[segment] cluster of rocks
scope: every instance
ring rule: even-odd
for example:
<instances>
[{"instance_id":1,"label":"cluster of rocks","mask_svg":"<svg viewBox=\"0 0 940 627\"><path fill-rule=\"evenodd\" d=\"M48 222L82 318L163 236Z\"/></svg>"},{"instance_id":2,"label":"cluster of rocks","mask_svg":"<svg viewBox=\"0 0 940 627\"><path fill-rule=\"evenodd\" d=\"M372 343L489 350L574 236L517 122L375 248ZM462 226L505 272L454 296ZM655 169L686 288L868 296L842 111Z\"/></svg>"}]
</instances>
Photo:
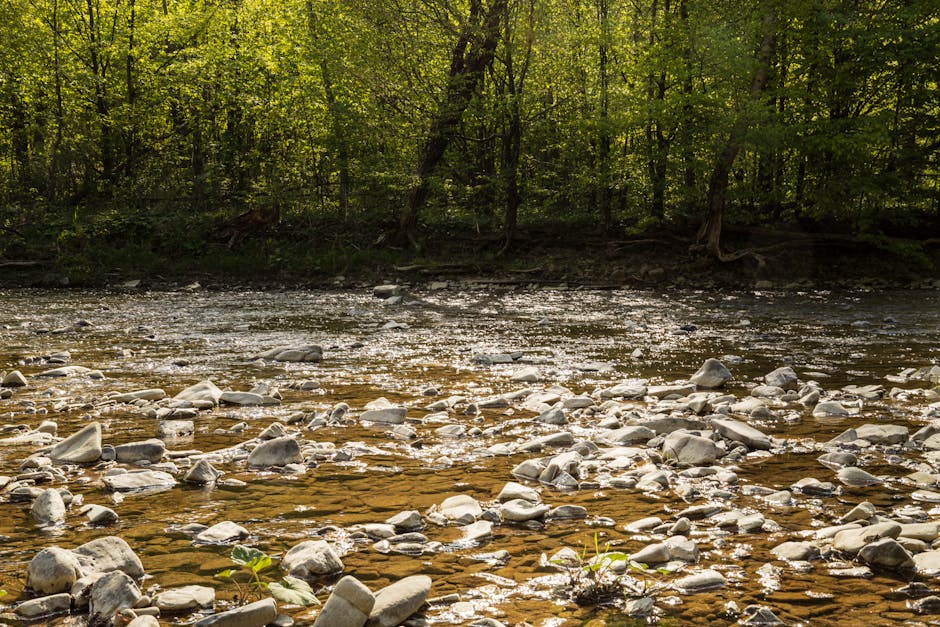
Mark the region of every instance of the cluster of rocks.
<instances>
[{"instance_id":1,"label":"cluster of rocks","mask_svg":"<svg viewBox=\"0 0 940 627\"><path fill-rule=\"evenodd\" d=\"M460 447L467 459L506 457L506 482L500 491L480 500L467 493L451 494L423 513L409 509L387 519L345 529L352 544L383 554L424 555L486 544L499 526L530 531L569 521L588 521L594 527L616 527L630 535L626 560L616 550L592 555L590 566L617 577L639 563L667 574L663 588L678 594L695 594L729 585L721 569L704 563L701 544L721 535L787 535L773 519L774 507L802 507L829 498L820 526L797 532L772 550L783 566L766 570L769 580L823 565L833 576L867 577L874 570L940 576L940 524L920 507L881 512L867 500L835 515L835 497L886 484L914 485L913 501L940 504L940 408L931 392L867 385L828 390L814 381L802 381L791 367L780 367L754 382L739 381L735 394L724 389L734 377L726 365L734 358L709 359L689 379L661 384L633 378L578 393L559 385L538 385L551 377L540 360L518 352L477 354L471 358L480 365L508 365L509 393L441 397L437 389L426 390L428 398L410 405L378 398L360 408L342 402L280 416L257 435L216 451L173 450L173 444L192 441L201 413L229 411L240 419L242 408L273 408L284 402L279 387L262 382L245 391L223 390L210 381L199 382L171 396L160 388L105 393L91 404L98 413L118 407L154 419L154 437L121 444L105 443L106 423L95 420L62 439L56 423L46 419L35 428L10 431L0 445L34 445L35 451L21 462L16 476L0 478L0 495L10 502L27 504L37 527L62 526L75 511L95 527L117 523L120 512L49 484L68 482L93 465L94 485L114 494L172 489L179 484L242 486L242 481L224 478L230 467L260 478L272 472L298 476L326 463L344 464L362 454L390 454L388 449L307 439L323 428L366 427L408 450ZM214 590L192 585L145 595L138 586L145 573L139 559L121 538L107 536L69 550L53 546L42 550L30 561L27 584L38 596L19 603L14 610L24 620L65 612L87 611L92 625L120 621L151 626L161 614L201 612L197 625L264 625L279 619L273 598L214 614ZM336 583L325 605L309 617L322 627L399 625L426 603L432 582L427 576L411 576L375 592L349 574ZM923 416L933 420L912 434L906 425L876 422L854 426L826 443L775 437L766 432L807 418L832 423L862 415L867 403L915 395L933 402ZM660 515L624 522L564 500L577 491L607 489L676 496ZM310 539L295 545L283 555L278 567L286 575L309 581L336 579L345 569L339 549L324 539ZM817 455L823 475L804 478L783 489L741 481L745 462L784 453ZM195 546L251 542L251 532L236 521L226 520L211 525L189 524L173 530L190 535ZM46 369L32 377L99 377L101 372L69 364L69 355L59 353L25 365ZM253 360L316 363L324 358L321 346L280 346L254 356ZM586 566L584 556L569 546L544 559L544 570L580 571ZM30 379L16 370L0 374L0 393L9 397L30 385ZM656 597L645 593L630 600L625 613L643 617L656 612ZM905 472L900 476L873 475L861 467L877 455ZM746 625L772 621L772 609L753 606L738 613ZM930 368L901 372L892 382L937 381L939 375ZM373 294L393 305L406 294L396 286L378 286ZM460 540L435 540L435 527L459 529ZM301 392L319 389L315 380L280 386ZM444 454L427 456L436 467L454 463ZM222 430L236 436L249 428L247 421ZM605 372L607 364L587 364L583 370Z\"/></svg>"}]
</instances>

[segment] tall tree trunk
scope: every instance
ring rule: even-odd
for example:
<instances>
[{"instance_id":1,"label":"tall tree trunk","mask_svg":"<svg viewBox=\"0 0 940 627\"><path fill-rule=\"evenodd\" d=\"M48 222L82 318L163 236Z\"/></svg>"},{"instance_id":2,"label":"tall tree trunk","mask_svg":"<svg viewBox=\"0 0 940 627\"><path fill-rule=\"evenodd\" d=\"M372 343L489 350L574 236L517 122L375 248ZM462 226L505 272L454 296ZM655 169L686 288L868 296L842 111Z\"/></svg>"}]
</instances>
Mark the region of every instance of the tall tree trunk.
<instances>
[{"instance_id":1,"label":"tall tree trunk","mask_svg":"<svg viewBox=\"0 0 940 627\"><path fill-rule=\"evenodd\" d=\"M94 89L95 110L98 118L99 130L99 147L102 169L102 178L107 184L114 181L114 150L109 105L107 100L106 83L106 68L99 54L99 49L103 44L102 35L100 29L100 17L98 5L92 0L86 0L87 16L87 24L90 44L89 57L93 77L95 82Z\"/></svg>"},{"instance_id":2,"label":"tall tree trunk","mask_svg":"<svg viewBox=\"0 0 940 627\"><path fill-rule=\"evenodd\" d=\"M136 0L128 0L129 15L128 20L128 46L125 64L126 100L130 113L130 122L125 141L125 161L123 171L126 176L131 174L134 169L137 149L137 123L138 115L134 109L137 95L136 89L134 67L136 24Z\"/></svg>"},{"instance_id":3,"label":"tall tree trunk","mask_svg":"<svg viewBox=\"0 0 940 627\"><path fill-rule=\"evenodd\" d=\"M398 241L417 247L416 233L419 213L427 201L430 190L430 178L445 152L480 81L487 66L492 62L499 34L499 24L508 0L494 0L485 12L480 0L472 0L469 15L454 46L445 94L433 118L419 155L414 182L408 192L399 219Z\"/></svg>"},{"instance_id":4,"label":"tall tree trunk","mask_svg":"<svg viewBox=\"0 0 940 627\"><path fill-rule=\"evenodd\" d=\"M602 230L605 235L609 233L612 223L611 165L610 161L611 143L609 116L609 63L610 25L608 0L598 0L597 5L600 30L600 39L598 49L598 62L600 90L599 99L598 126L598 151L597 174L598 178L597 201L602 222Z\"/></svg>"},{"instance_id":5,"label":"tall tree trunk","mask_svg":"<svg viewBox=\"0 0 940 627\"><path fill-rule=\"evenodd\" d=\"M697 234L695 246L700 248L709 256L722 259L720 243L722 224L731 169L740 150L743 139L748 129L748 122L745 114L740 114L735 121L724 145L718 155L710 178L706 201L706 216ZM750 102L759 102L769 78L771 62L776 44L776 21L774 13L770 12L764 17L762 39L757 58L758 64L753 74L750 92Z\"/></svg>"},{"instance_id":6,"label":"tall tree trunk","mask_svg":"<svg viewBox=\"0 0 940 627\"><path fill-rule=\"evenodd\" d=\"M57 200L59 190L58 177L60 152L64 134L64 109L62 89L62 76L60 54L59 0L53 0L50 25L53 38L53 68L55 99L55 117L56 129L47 172L46 191L47 200Z\"/></svg>"}]
</instances>

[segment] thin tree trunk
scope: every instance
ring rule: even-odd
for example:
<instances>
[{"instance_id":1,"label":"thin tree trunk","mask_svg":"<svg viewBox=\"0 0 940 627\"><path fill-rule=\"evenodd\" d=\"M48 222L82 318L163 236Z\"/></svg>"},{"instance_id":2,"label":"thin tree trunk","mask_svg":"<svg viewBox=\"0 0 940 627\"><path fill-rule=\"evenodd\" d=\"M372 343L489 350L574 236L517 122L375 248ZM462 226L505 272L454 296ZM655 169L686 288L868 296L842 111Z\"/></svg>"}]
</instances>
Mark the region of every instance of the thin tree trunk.
<instances>
[{"instance_id":1,"label":"thin tree trunk","mask_svg":"<svg viewBox=\"0 0 940 627\"><path fill-rule=\"evenodd\" d=\"M420 152L415 174L415 180L407 194L399 219L398 240L417 247L416 235L419 212L426 203L430 190L430 178L442 158L483 75L485 68L492 62L499 34L500 19L504 12L507 0L494 0L484 15L480 0L472 0L470 13L453 50L445 95L431 121L431 125Z\"/></svg>"},{"instance_id":2,"label":"thin tree trunk","mask_svg":"<svg viewBox=\"0 0 940 627\"><path fill-rule=\"evenodd\" d=\"M728 138L718 155L710 178L706 201L706 216L698 232L696 239L696 247L700 247L709 256L722 259L720 243L722 224L731 169L740 150L743 139L748 129L747 117L740 114L733 125ZM771 61L776 43L776 20L772 11L763 20L763 34L758 56L758 64L753 75L750 92L750 101L759 101L769 78Z\"/></svg>"},{"instance_id":3,"label":"thin tree trunk","mask_svg":"<svg viewBox=\"0 0 940 627\"><path fill-rule=\"evenodd\" d=\"M52 9L51 27L53 38L54 85L56 106L55 111L56 132L51 152L47 175L46 194L48 199L55 200L58 195L58 178L59 158L64 132L64 111L62 89L62 78L60 60L59 4L57 0L53 0Z\"/></svg>"},{"instance_id":4,"label":"thin tree trunk","mask_svg":"<svg viewBox=\"0 0 940 627\"><path fill-rule=\"evenodd\" d=\"M599 99L598 142L598 180L597 201L602 222L602 230L606 236L609 232L612 224L611 195L611 166L610 161L611 143L609 117L609 63L610 25L608 0L598 0L598 16L601 34L598 50L600 93Z\"/></svg>"}]
</instances>

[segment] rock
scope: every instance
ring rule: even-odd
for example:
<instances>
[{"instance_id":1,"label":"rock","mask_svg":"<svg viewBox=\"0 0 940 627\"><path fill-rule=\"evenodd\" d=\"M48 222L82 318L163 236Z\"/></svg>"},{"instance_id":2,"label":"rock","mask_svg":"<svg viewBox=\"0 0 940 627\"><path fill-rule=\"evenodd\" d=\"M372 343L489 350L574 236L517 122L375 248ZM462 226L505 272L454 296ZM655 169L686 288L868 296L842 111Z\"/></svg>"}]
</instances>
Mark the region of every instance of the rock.
<instances>
[{"instance_id":1,"label":"rock","mask_svg":"<svg viewBox=\"0 0 940 627\"><path fill-rule=\"evenodd\" d=\"M325 540L310 540L296 545L286 552L280 564L280 568L290 575L302 579L311 579L318 576L332 574L343 571L343 563L333 549Z\"/></svg>"},{"instance_id":2,"label":"rock","mask_svg":"<svg viewBox=\"0 0 940 627\"><path fill-rule=\"evenodd\" d=\"M85 574L102 573L119 570L137 580L145 574L141 561L128 544L122 538L115 536L106 536L88 542L72 550L77 557Z\"/></svg>"},{"instance_id":3,"label":"rock","mask_svg":"<svg viewBox=\"0 0 940 627\"><path fill-rule=\"evenodd\" d=\"M940 575L940 550L933 550L920 553L913 556L914 565L915 571L918 575L934 577Z\"/></svg>"},{"instance_id":4,"label":"rock","mask_svg":"<svg viewBox=\"0 0 940 627\"><path fill-rule=\"evenodd\" d=\"M554 407L543 412L534 419L537 421L545 424L558 425L562 425L567 424L568 420L562 408Z\"/></svg>"},{"instance_id":5,"label":"rock","mask_svg":"<svg viewBox=\"0 0 940 627\"><path fill-rule=\"evenodd\" d=\"M79 366L65 366L48 370L38 373L32 376L38 377L61 378L75 376L86 375L91 376L95 371L85 367Z\"/></svg>"},{"instance_id":6,"label":"rock","mask_svg":"<svg viewBox=\"0 0 940 627\"><path fill-rule=\"evenodd\" d=\"M45 490L34 500L30 509L31 516L35 519L40 526L50 526L60 524L64 522L66 514L66 506L59 491L52 488Z\"/></svg>"},{"instance_id":7,"label":"rock","mask_svg":"<svg viewBox=\"0 0 940 627\"><path fill-rule=\"evenodd\" d=\"M136 617L124 626L126 627L161 627L158 619L150 615L145 614Z\"/></svg>"},{"instance_id":8,"label":"rock","mask_svg":"<svg viewBox=\"0 0 940 627\"><path fill-rule=\"evenodd\" d=\"M716 359L711 358L706 360L700 368L690 379L691 382L702 388L706 388L710 389L722 387L732 376L730 372L722 362Z\"/></svg>"},{"instance_id":9,"label":"rock","mask_svg":"<svg viewBox=\"0 0 940 627\"><path fill-rule=\"evenodd\" d=\"M764 380L767 385L779 387L785 390L796 390L798 387L798 377L795 372L791 367L780 367L764 376Z\"/></svg>"},{"instance_id":10,"label":"rock","mask_svg":"<svg viewBox=\"0 0 940 627\"><path fill-rule=\"evenodd\" d=\"M359 417L360 421L365 421L380 424L403 424L407 412L407 408L401 407L387 407L385 408L365 410Z\"/></svg>"},{"instance_id":11,"label":"rock","mask_svg":"<svg viewBox=\"0 0 940 627\"><path fill-rule=\"evenodd\" d=\"M169 489L177 484L176 479L167 472L152 470L141 470L103 476L102 480L106 487L112 491L122 492L142 490L152 490Z\"/></svg>"},{"instance_id":12,"label":"rock","mask_svg":"<svg viewBox=\"0 0 940 627\"><path fill-rule=\"evenodd\" d=\"M871 566L890 569L906 569L913 568L915 563L911 554L902 545L892 538L884 537L866 545L859 551L858 557Z\"/></svg>"},{"instance_id":13,"label":"rock","mask_svg":"<svg viewBox=\"0 0 940 627\"><path fill-rule=\"evenodd\" d=\"M88 504L80 509L79 513L85 515L91 525L108 525L118 521L118 514L110 508L101 505L93 504Z\"/></svg>"},{"instance_id":14,"label":"rock","mask_svg":"<svg viewBox=\"0 0 940 627\"><path fill-rule=\"evenodd\" d=\"M791 541L782 543L771 550L771 553L781 560L790 561L806 561L820 558L820 552L819 547L810 542L799 542Z\"/></svg>"},{"instance_id":15,"label":"rock","mask_svg":"<svg viewBox=\"0 0 940 627\"><path fill-rule=\"evenodd\" d=\"M25 601L16 606L15 611L17 615L25 619L33 620L52 615L70 611L72 599L71 595L67 593L61 593Z\"/></svg>"},{"instance_id":16,"label":"rock","mask_svg":"<svg viewBox=\"0 0 940 627\"><path fill-rule=\"evenodd\" d=\"M263 468L275 466L284 466L291 463L298 463L304 461L298 441L291 437L283 437L262 442L250 454L247 461L249 467L259 467Z\"/></svg>"},{"instance_id":17,"label":"rock","mask_svg":"<svg viewBox=\"0 0 940 627\"><path fill-rule=\"evenodd\" d=\"M782 626L786 624L770 609L766 607L754 605L750 605L745 608L744 613L746 617L739 621L739 625L750 627L763 627Z\"/></svg>"},{"instance_id":18,"label":"rock","mask_svg":"<svg viewBox=\"0 0 940 627\"><path fill-rule=\"evenodd\" d=\"M666 539L665 544L669 551L670 559L692 563L698 562L699 557L699 551L697 545L694 541L679 535L674 535ZM680 531L682 526L678 521L669 532L672 532L678 526ZM685 520L687 526L689 521Z\"/></svg>"},{"instance_id":19,"label":"rock","mask_svg":"<svg viewBox=\"0 0 940 627\"><path fill-rule=\"evenodd\" d=\"M482 542L492 537L492 529L493 523L485 520L481 520L460 528L463 533L463 541L467 542L476 543Z\"/></svg>"},{"instance_id":20,"label":"rock","mask_svg":"<svg viewBox=\"0 0 940 627\"><path fill-rule=\"evenodd\" d=\"M401 286L393 284L384 284L373 287L373 296L384 300L396 296L401 296L403 293L403 289Z\"/></svg>"},{"instance_id":21,"label":"rock","mask_svg":"<svg viewBox=\"0 0 940 627\"><path fill-rule=\"evenodd\" d=\"M162 420L159 425L157 435L158 438L172 441L184 439L193 436L195 431L193 420Z\"/></svg>"},{"instance_id":22,"label":"rock","mask_svg":"<svg viewBox=\"0 0 940 627\"><path fill-rule=\"evenodd\" d=\"M14 370L4 375L0 381L0 387L23 387L27 386L27 381L26 379L19 370Z\"/></svg>"},{"instance_id":23,"label":"rock","mask_svg":"<svg viewBox=\"0 0 940 627\"><path fill-rule=\"evenodd\" d=\"M532 502L540 502L540 494L534 489L515 482L507 482L502 489L497 497L497 501L504 502L516 499L523 499Z\"/></svg>"},{"instance_id":24,"label":"rock","mask_svg":"<svg viewBox=\"0 0 940 627\"><path fill-rule=\"evenodd\" d=\"M715 570L707 569L691 575L686 576L675 581L673 585L676 589L685 594L691 594L711 590L725 586L727 581L723 575Z\"/></svg>"},{"instance_id":25,"label":"rock","mask_svg":"<svg viewBox=\"0 0 940 627\"><path fill-rule=\"evenodd\" d=\"M631 399L641 398L646 395L648 388L645 381L625 381L612 387L601 390L600 394L601 398L608 399L620 398Z\"/></svg>"},{"instance_id":26,"label":"rock","mask_svg":"<svg viewBox=\"0 0 940 627\"><path fill-rule=\"evenodd\" d=\"M371 591L354 577L350 576L345 576L337 583L314 623L314 627L363 627L368 619L375 602L375 598Z\"/></svg>"},{"instance_id":27,"label":"rock","mask_svg":"<svg viewBox=\"0 0 940 627\"><path fill-rule=\"evenodd\" d=\"M415 575L400 580L380 590L375 593L375 602L367 623L367 627L396 627L400 625L423 605L430 591L432 581L429 577L422 575Z\"/></svg>"},{"instance_id":28,"label":"rock","mask_svg":"<svg viewBox=\"0 0 940 627\"><path fill-rule=\"evenodd\" d=\"M395 515L384 521L393 526L397 532L408 532L422 529L424 526L424 521L420 513L414 510L408 510Z\"/></svg>"},{"instance_id":29,"label":"rock","mask_svg":"<svg viewBox=\"0 0 940 627\"><path fill-rule=\"evenodd\" d=\"M638 425L631 425L610 431L601 435L602 440L611 444L628 445L647 442L656 436L656 432L646 426Z\"/></svg>"},{"instance_id":30,"label":"rock","mask_svg":"<svg viewBox=\"0 0 940 627\"><path fill-rule=\"evenodd\" d=\"M587 509L582 506L574 505L561 505L549 511L546 517L552 520L570 520L585 519L587 516Z\"/></svg>"},{"instance_id":31,"label":"rock","mask_svg":"<svg viewBox=\"0 0 940 627\"><path fill-rule=\"evenodd\" d=\"M758 385L751 389L750 394L752 397L759 398L775 398L783 396L785 394L785 390L779 386L763 385ZM749 412L753 414L753 413L760 410L760 407L756 407Z\"/></svg>"},{"instance_id":32,"label":"rock","mask_svg":"<svg viewBox=\"0 0 940 627\"><path fill-rule=\"evenodd\" d=\"M663 543L649 545L630 555L630 561L642 564L651 565L664 563L670 560L670 552L668 546Z\"/></svg>"},{"instance_id":33,"label":"rock","mask_svg":"<svg viewBox=\"0 0 940 627\"><path fill-rule=\"evenodd\" d=\"M250 392L224 391L219 398L219 405L231 405L247 407L256 406L274 405L279 404L279 400L266 396Z\"/></svg>"},{"instance_id":34,"label":"rock","mask_svg":"<svg viewBox=\"0 0 940 627\"><path fill-rule=\"evenodd\" d=\"M883 480L865 471L853 466L840 469L837 474L839 481L846 485L853 487L863 487L881 484Z\"/></svg>"},{"instance_id":35,"label":"rock","mask_svg":"<svg viewBox=\"0 0 940 627\"><path fill-rule=\"evenodd\" d=\"M160 592L155 596L153 604L163 612L169 613L178 612L200 608L211 608L215 601L215 589L206 586L190 585L177 588L173 588Z\"/></svg>"},{"instance_id":36,"label":"rock","mask_svg":"<svg viewBox=\"0 0 940 627\"><path fill-rule=\"evenodd\" d=\"M114 447L115 455L115 459L120 462L133 464L141 461L145 461L151 463L158 463L163 457L165 450L165 446L164 442L158 439L149 439L149 440L118 445Z\"/></svg>"},{"instance_id":37,"label":"rock","mask_svg":"<svg viewBox=\"0 0 940 627\"><path fill-rule=\"evenodd\" d=\"M51 546L42 550L33 557L27 568L26 584L38 593L43 594L52 594L69 591L74 583L83 575L81 565L77 556L73 552L55 546Z\"/></svg>"},{"instance_id":38,"label":"rock","mask_svg":"<svg viewBox=\"0 0 940 627\"><path fill-rule=\"evenodd\" d=\"M852 453L836 451L836 452L827 453L817 458L817 461L823 465L833 470L837 471L843 468L857 465L857 457Z\"/></svg>"},{"instance_id":39,"label":"rock","mask_svg":"<svg viewBox=\"0 0 940 627\"><path fill-rule=\"evenodd\" d=\"M847 529L836 533L833 539L833 548L855 556L864 546L883 538L895 538L899 536L901 529L899 524L891 522L884 522L856 529Z\"/></svg>"},{"instance_id":40,"label":"rock","mask_svg":"<svg viewBox=\"0 0 940 627\"><path fill-rule=\"evenodd\" d=\"M876 514L876 510L873 504L867 501L863 501L857 505L839 519L839 523L849 523L857 521L868 521Z\"/></svg>"},{"instance_id":41,"label":"rock","mask_svg":"<svg viewBox=\"0 0 940 627\"><path fill-rule=\"evenodd\" d=\"M111 619L118 610L134 608L141 599L142 595L137 585L126 573L119 571L113 571L105 574L92 585L89 603L89 624L93 625L104 624L110 624Z\"/></svg>"},{"instance_id":42,"label":"rock","mask_svg":"<svg viewBox=\"0 0 940 627\"><path fill-rule=\"evenodd\" d=\"M131 403L138 400L157 401L164 399L167 395L163 389L156 388L152 389L148 389L115 395L110 397L114 402L123 403Z\"/></svg>"},{"instance_id":43,"label":"rock","mask_svg":"<svg viewBox=\"0 0 940 627\"><path fill-rule=\"evenodd\" d=\"M528 367L515 371L509 379L514 382L522 382L533 383L541 381L541 375L539 371L536 367Z\"/></svg>"},{"instance_id":44,"label":"rock","mask_svg":"<svg viewBox=\"0 0 940 627\"><path fill-rule=\"evenodd\" d=\"M768 450L773 446L770 437L748 425L739 421L731 419L719 419L715 418L710 421L712 428L723 437L733 441L740 442L746 445L749 449L764 450Z\"/></svg>"},{"instance_id":45,"label":"rock","mask_svg":"<svg viewBox=\"0 0 940 627\"><path fill-rule=\"evenodd\" d=\"M503 520L513 522L524 522L544 517L551 508L547 505L540 504L521 499L513 499L502 504L499 509L500 515Z\"/></svg>"},{"instance_id":46,"label":"rock","mask_svg":"<svg viewBox=\"0 0 940 627\"><path fill-rule=\"evenodd\" d=\"M845 417L849 415L849 411L837 401L824 401L817 404L811 413L815 417Z\"/></svg>"},{"instance_id":47,"label":"rock","mask_svg":"<svg viewBox=\"0 0 940 627\"><path fill-rule=\"evenodd\" d=\"M883 424L865 424L855 428L857 439L865 440L873 444L893 445L907 442L909 435L909 429L905 426L901 425Z\"/></svg>"},{"instance_id":48,"label":"rock","mask_svg":"<svg viewBox=\"0 0 940 627\"><path fill-rule=\"evenodd\" d=\"M646 395L662 399L672 396L681 397L685 397L695 392L697 387L693 384L678 384L674 385L657 385L647 387Z\"/></svg>"},{"instance_id":49,"label":"rock","mask_svg":"<svg viewBox=\"0 0 940 627\"><path fill-rule=\"evenodd\" d=\"M664 459L677 461L680 465L698 466L714 463L719 453L718 449L714 442L707 438L683 432L674 432L667 436L663 442L662 449Z\"/></svg>"},{"instance_id":50,"label":"rock","mask_svg":"<svg viewBox=\"0 0 940 627\"><path fill-rule=\"evenodd\" d=\"M274 621L278 614L274 598L265 598L265 599L203 618L193 623L193 627L262 627Z\"/></svg>"},{"instance_id":51,"label":"rock","mask_svg":"<svg viewBox=\"0 0 940 627\"><path fill-rule=\"evenodd\" d=\"M97 422L92 422L75 433L53 446L47 453L48 457L60 463L76 463L81 464L97 462L100 458L102 451L101 425Z\"/></svg>"},{"instance_id":52,"label":"rock","mask_svg":"<svg viewBox=\"0 0 940 627\"><path fill-rule=\"evenodd\" d=\"M187 483L202 485L215 483L222 473L213 467L207 459L201 459L185 473L183 480Z\"/></svg>"},{"instance_id":53,"label":"rock","mask_svg":"<svg viewBox=\"0 0 940 627\"><path fill-rule=\"evenodd\" d=\"M224 544L239 541L246 538L250 535L247 529L231 521L222 521L202 531L196 535L194 539L197 543L206 544Z\"/></svg>"},{"instance_id":54,"label":"rock","mask_svg":"<svg viewBox=\"0 0 940 627\"><path fill-rule=\"evenodd\" d=\"M177 394L174 398L176 400L194 402L210 402L214 405L218 405L223 392L211 380L206 380L186 388Z\"/></svg>"},{"instance_id":55,"label":"rock","mask_svg":"<svg viewBox=\"0 0 940 627\"><path fill-rule=\"evenodd\" d=\"M321 362L323 358L323 348L318 345L309 344L307 345L284 346L271 349L253 357L253 359L261 359L278 361L283 362L299 362L312 363Z\"/></svg>"},{"instance_id":56,"label":"rock","mask_svg":"<svg viewBox=\"0 0 940 627\"><path fill-rule=\"evenodd\" d=\"M467 495L455 495L444 500L440 507L440 513L450 520L453 520L460 524L468 524L477 520L483 513L480 504L474 499Z\"/></svg>"}]
</instances>

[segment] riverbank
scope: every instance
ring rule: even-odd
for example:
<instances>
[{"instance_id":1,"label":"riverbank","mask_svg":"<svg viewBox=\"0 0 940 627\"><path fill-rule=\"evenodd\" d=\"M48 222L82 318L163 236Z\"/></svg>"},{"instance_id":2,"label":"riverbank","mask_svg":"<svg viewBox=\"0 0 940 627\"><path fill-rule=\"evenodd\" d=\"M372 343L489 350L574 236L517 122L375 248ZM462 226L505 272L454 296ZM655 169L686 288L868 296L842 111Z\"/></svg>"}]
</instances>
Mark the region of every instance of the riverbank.
<instances>
[{"instance_id":1,"label":"riverbank","mask_svg":"<svg viewBox=\"0 0 940 627\"><path fill-rule=\"evenodd\" d=\"M522 230L512 248L503 251L501 241L452 232L439 232L429 236L418 250L390 245L381 233L369 244L332 238L328 246L314 239L299 239L282 234L247 240L231 247L217 243L173 254L149 245L112 247L88 245L80 251L36 259L0 260L0 287L138 287L172 289L197 283L205 287L221 289L244 285L260 288L343 288L389 281L417 284L468 283L479 285L568 285L574 287L663 289L685 287L704 289L940 289L940 247L936 242L883 237L862 237L749 228L727 229L723 248L734 261L720 261L691 252L693 234L689 229L603 236L572 224L568 226Z\"/></svg>"}]
</instances>

